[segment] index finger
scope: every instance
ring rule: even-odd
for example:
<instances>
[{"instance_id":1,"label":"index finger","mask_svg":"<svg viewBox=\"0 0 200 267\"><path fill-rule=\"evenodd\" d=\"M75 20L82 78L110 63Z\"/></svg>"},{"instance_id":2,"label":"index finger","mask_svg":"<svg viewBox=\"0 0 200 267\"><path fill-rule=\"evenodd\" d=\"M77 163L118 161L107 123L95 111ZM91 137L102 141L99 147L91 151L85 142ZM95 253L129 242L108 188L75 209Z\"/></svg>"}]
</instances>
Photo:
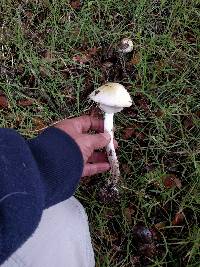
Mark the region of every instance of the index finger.
<instances>
[{"instance_id":1,"label":"index finger","mask_svg":"<svg viewBox=\"0 0 200 267\"><path fill-rule=\"evenodd\" d=\"M76 118L76 122L78 129L80 133L85 133L89 131L90 130L98 132L103 132L104 130L104 124L103 119L95 118L97 117L87 116L82 116L78 118Z\"/></svg>"},{"instance_id":2,"label":"index finger","mask_svg":"<svg viewBox=\"0 0 200 267\"><path fill-rule=\"evenodd\" d=\"M94 134L87 134L82 137L82 141L84 144L88 144L88 147L90 147L92 151L92 152L96 149L102 149L108 145L110 141L111 138L109 133L105 132L104 133Z\"/></svg>"}]
</instances>

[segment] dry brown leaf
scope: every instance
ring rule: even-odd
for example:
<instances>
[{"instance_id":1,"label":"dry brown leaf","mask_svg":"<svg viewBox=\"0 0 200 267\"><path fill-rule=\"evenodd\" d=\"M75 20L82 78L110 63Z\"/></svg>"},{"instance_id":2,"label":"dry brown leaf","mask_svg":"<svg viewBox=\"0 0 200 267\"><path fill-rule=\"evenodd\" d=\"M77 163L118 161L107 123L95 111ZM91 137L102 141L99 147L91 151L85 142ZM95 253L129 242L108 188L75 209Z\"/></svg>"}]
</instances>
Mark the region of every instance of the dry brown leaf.
<instances>
[{"instance_id":1,"label":"dry brown leaf","mask_svg":"<svg viewBox=\"0 0 200 267\"><path fill-rule=\"evenodd\" d=\"M159 118L164 116L165 112L164 114L164 110L160 109L157 109L155 112L155 116Z\"/></svg>"},{"instance_id":2,"label":"dry brown leaf","mask_svg":"<svg viewBox=\"0 0 200 267\"><path fill-rule=\"evenodd\" d=\"M36 78L33 74L29 76L27 80L28 80L28 84L30 87L34 87L36 80Z\"/></svg>"},{"instance_id":3,"label":"dry brown leaf","mask_svg":"<svg viewBox=\"0 0 200 267\"><path fill-rule=\"evenodd\" d=\"M184 220L185 216L183 212L184 211L180 211L178 212L177 212L172 222L172 225L176 226L177 225L181 225Z\"/></svg>"},{"instance_id":4,"label":"dry brown leaf","mask_svg":"<svg viewBox=\"0 0 200 267\"><path fill-rule=\"evenodd\" d=\"M126 140L134 136L135 134L135 128L131 127L128 127L124 129L122 136L123 139Z\"/></svg>"},{"instance_id":5,"label":"dry brown leaf","mask_svg":"<svg viewBox=\"0 0 200 267\"><path fill-rule=\"evenodd\" d=\"M160 222L158 223L157 223L154 225L156 229L160 229L158 230L165 228L166 224L166 222Z\"/></svg>"},{"instance_id":6,"label":"dry brown leaf","mask_svg":"<svg viewBox=\"0 0 200 267\"><path fill-rule=\"evenodd\" d=\"M185 117L184 121L183 119L183 124L186 129L189 130L190 130L195 126L194 123L192 116L187 116L189 117Z\"/></svg>"},{"instance_id":7,"label":"dry brown leaf","mask_svg":"<svg viewBox=\"0 0 200 267\"><path fill-rule=\"evenodd\" d=\"M24 14L26 18L28 18L30 21L33 17L33 13L30 11L26 11Z\"/></svg>"},{"instance_id":8,"label":"dry brown leaf","mask_svg":"<svg viewBox=\"0 0 200 267\"><path fill-rule=\"evenodd\" d=\"M195 112L195 114L199 119L200 117L200 110L199 110Z\"/></svg>"},{"instance_id":9,"label":"dry brown leaf","mask_svg":"<svg viewBox=\"0 0 200 267\"><path fill-rule=\"evenodd\" d=\"M77 62L82 65L83 64L87 63L92 60L93 56L95 56L98 51L98 48L94 47L92 48L91 48L86 51L80 55L77 55L73 56L72 60L76 62Z\"/></svg>"},{"instance_id":10,"label":"dry brown leaf","mask_svg":"<svg viewBox=\"0 0 200 267\"><path fill-rule=\"evenodd\" d=\"M9 106L8 102L7 97L3 95L0 95L0 109L3 108L8 108L8 104Z\"/></svg>"},{"instance_id":11,"label":"dry brown leaf","mask_svg":"<svg viewBox=\"0 0 200 267\"><path fill-rule=\"evenodd\" d=\"M181 180L179 178L175 178L174 181L175 184L177 188L181 189L182 185Z\"/></svg>"},{"instance_id":12,"label":"dry brown leaf","mask_svg":"<svg viewBox=\"0 0 200 267\"><path fill-rule=\"evenodd\" d=\"M180 179L176 177L177 176L173 174L169 174L163 177L163 181L165 188L170 188L168 189L176 187L180 189L182 186L181 180Z\"/></svg>"},{"instance_id":13,"label":"dry brown leaf","mask_svg":"<svg viewBox=\"0 0 200 267\"><path fill-rule=\"evenodd\" d=\"M150 110L148 102L145 98L142 98L137 101L139 108L140 108L147 112L148 111Z\"/></svg>"},{"instance_id":14,"label":"dry brown leaf","mask_svg":"<svg viewBox=\"0 0 200 267\"><path fill-rule=\"evenodd\" d=\"M26 107L33 105L34 101L33 99L23 99L19 100L17 104L19 105L17 106Z\"/></svg>"},{"instance_id":15,"label":"dry brown leaf","mask_svg":"<svg viewBox=\"0 0 200 267\"><path fill-rule=\"evenodd\" d=\"M70 4L72 8L76 10L80 10L82 5L80 0L74 0L70 1Z\"/></svg>"},{"instance_id":16,"label":"dry brown leaf","mask_svg":"<svg viewBox=\"0 0 200 267\"><path fill-rule=\"evenodd\" d=\"M141 59L141 56L139 52L138 52L134 54L130 62L132 65L136 65L140 63Z\"/></svg>"},{"instance_id":17,"label":"dry brown leaf","mask_svg":"<svg viewBox=\"0 0 200 267\"><path fill-rule=\"evenodd\" d=\"M43 120L42 118L38 117L33 117L32 121L33 125L33 130L37 132L39 132L43 130L43 129L47 127L47 125Z\"/></svg>"}]
</instances>

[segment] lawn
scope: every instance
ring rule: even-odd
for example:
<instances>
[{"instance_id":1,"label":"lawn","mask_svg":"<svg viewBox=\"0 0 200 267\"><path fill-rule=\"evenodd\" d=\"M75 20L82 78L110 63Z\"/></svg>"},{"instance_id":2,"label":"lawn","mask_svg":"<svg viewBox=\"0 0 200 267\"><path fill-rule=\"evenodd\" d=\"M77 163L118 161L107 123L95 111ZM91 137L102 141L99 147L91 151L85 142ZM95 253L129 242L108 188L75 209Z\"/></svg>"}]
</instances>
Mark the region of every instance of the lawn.
<instances>
[{"instance_id":1,"label":"lawn","mask_svg":"<svg viewBox=\"0 0 200 267\"><path fill-rule=\"evenodd\" d=\"M75 0L70 2L66 0L27 0L21 1L1 0L0 7L1 40L0 97L0 126L14 128L26 138L32 138L48 125L62 118L87 114L98 115L100 111L86 98L94 89L108 81L115 81L124 85L132 96L133 105L115 116L116 138L119 142L118 154L122 176L120 186L121 197L119 201L104 203L99 195L99 190L104 184L109 174L83 180L76 194L87 209L96 258L96 267L166 266L200 266L200 98L199 75L199 46L200 2L196 0L88 0ZM118 52L119 42L125 37L130 38L134 45L133 51L123 55Z\"/></svg>"}]
</instances>

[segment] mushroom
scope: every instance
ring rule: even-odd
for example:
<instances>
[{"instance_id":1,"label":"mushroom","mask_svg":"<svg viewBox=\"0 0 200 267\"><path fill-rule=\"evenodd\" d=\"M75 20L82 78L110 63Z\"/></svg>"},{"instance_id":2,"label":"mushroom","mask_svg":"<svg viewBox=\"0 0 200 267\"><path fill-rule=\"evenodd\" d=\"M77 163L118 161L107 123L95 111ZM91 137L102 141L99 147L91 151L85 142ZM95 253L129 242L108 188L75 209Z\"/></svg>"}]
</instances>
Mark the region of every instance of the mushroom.
<instances>
[{"instance_id":1,"label":"mushroom","mask_svg":"<svg viewBox=\"0 0 200 267\"><path fill-rule=\"evenodd\" d=\"M111 137L110 142L106 148L107 153L109 162L111 167L111 180L107 183L113 189L118 191L116 186L119 180L120 176L119 164L115 150L113 140L114 140L113 127L113 121L114 113L120 112L124 107L129 107L133 104L130 96L124 86L118 83L109 82L95 90L89 95L89 98L98 103L101 109L105 112L104 121L104 131L108 131Z\"/></svg>"},{"instance_id":2,"label":"mushroom","mask_svg":"<svg viewBox=\"0 0 200 267\"><path fill-rule=\"evenodd\" d=\"M131 39L127 38L123 38L120 43L118 47L118 51L124 54L129 53L133 51L133 43Z\"/></svg>"},{"instance_id":3,"label":"mushroom","mask_svg":"<svg viewBox=\"0 0 200 267\"><path fill-rule=\"evenodd\" d=\"M130 77L129 76L127 73L126 68L127 70L126 66L126 62L125 57L124 59L125 54L129 53L133 51L133 47L134 47L132 40L128 38L123 38L120 42L118 46L117 45L117 50L119 58L120 63L122 68L123 73L126 77Z\"/></svg>"}]
</instances>

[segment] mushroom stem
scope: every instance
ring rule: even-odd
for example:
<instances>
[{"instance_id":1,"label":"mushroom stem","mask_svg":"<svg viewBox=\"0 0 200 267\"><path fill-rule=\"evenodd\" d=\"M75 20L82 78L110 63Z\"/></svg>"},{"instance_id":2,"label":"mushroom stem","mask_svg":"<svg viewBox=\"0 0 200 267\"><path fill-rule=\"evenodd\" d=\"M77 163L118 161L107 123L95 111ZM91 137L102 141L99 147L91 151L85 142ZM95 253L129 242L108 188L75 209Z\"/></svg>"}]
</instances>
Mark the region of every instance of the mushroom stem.
<instances>
[{"instance_id":1,"label":"mushroom stem","mask_svg":"<svg viewBox=\"0 0 200 267\"><path fill-rule=\"evenodd\" d=\"M115 150L113 140L114 142L113 124L113 119L114 113L105 113L104 122L104 131L110 132L109 133L111 137L110 143L107 145L106 149L108 157L109 162L111 167L111 178L109 182L108 180L109 186L111 183L114 188L117 184L119 180L120 176L119 164Z\"/></svg>"}]
</instances>

